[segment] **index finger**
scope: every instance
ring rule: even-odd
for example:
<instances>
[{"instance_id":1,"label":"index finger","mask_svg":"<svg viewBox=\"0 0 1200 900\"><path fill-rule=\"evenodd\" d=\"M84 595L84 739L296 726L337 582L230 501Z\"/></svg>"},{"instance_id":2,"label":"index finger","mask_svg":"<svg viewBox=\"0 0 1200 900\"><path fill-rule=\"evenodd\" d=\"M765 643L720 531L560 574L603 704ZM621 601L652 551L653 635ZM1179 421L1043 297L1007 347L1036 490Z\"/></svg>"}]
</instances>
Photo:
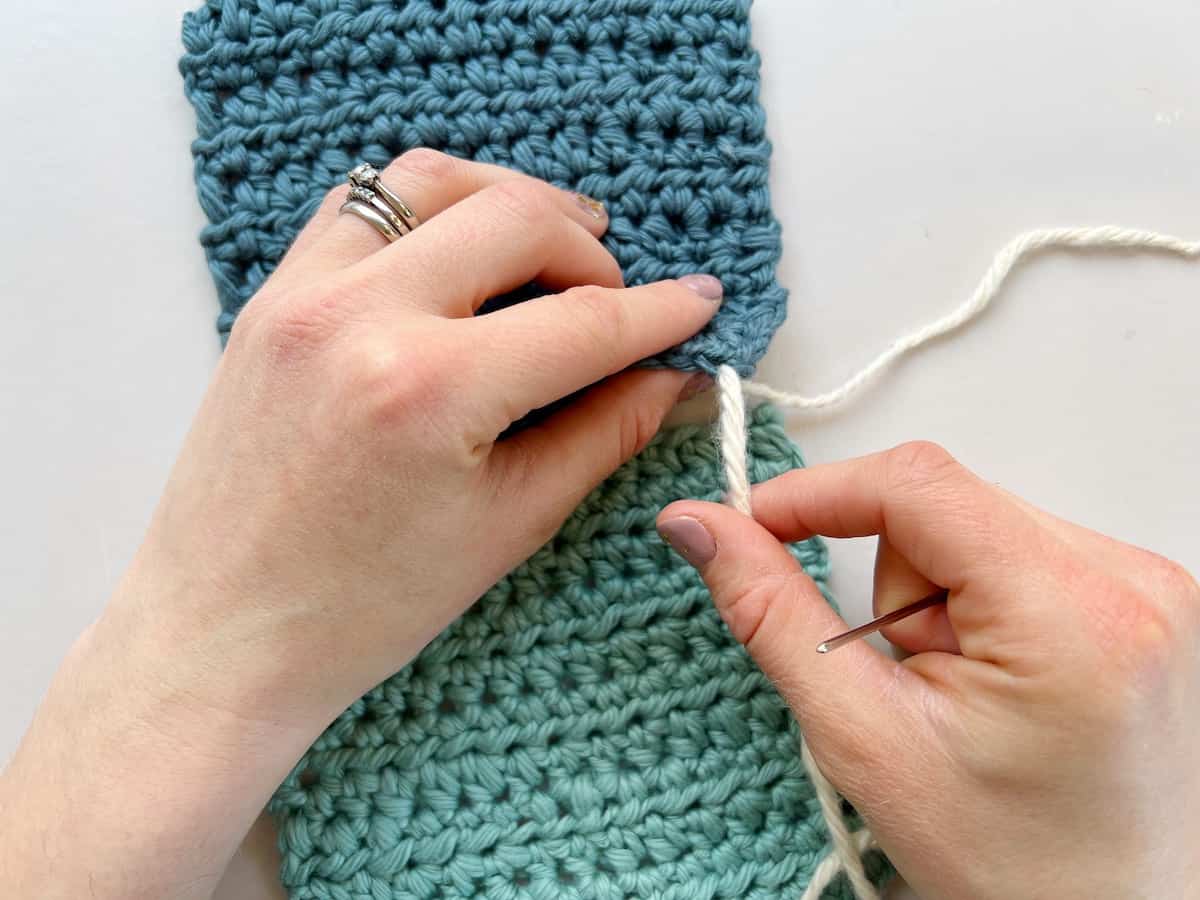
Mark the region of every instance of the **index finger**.
<instances>
[{"instance_id":1,"label":"index finger","mask_svg":"<svg viewBox=\"0 0 1200 900\"><path fill-rule=\"evenodd\" d=\"M889 544L931 581L952 591L961 590L972 577L1010 570L1014 546L1030 528L1030 522L1010 500L964 467L939 445L916 441L880 453L790 472L754 487L752 495L754 518L780 540L793 542L818 534L837 538L886 535Z\"/></svg>"},{"instance_id":2,"label":"index finger","mask_svg":"<svg viewBox=\"0 0 1200 900\"><path fill-rule=\"evenodd\" d=\"M687 339L700 330L718 310L722 295L721 283L711 276L696 274L630 288L578 287L557 295L538 298L463 322L463 327L481 330L479 345L488 349L476 362L484 382L496 386L511 421L569 395Z\"/></svg>"}]
</instances>

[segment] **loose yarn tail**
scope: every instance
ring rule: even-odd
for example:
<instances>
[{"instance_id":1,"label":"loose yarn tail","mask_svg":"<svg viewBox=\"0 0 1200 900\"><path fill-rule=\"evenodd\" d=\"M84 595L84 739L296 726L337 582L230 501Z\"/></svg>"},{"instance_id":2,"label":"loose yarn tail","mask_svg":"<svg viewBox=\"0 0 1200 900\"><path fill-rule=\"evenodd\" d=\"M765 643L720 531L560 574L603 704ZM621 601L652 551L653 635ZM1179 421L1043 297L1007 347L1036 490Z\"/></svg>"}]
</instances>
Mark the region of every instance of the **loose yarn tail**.
<instances>
[{"instance_id":1,"label":"loose yarn tail","mask_svg":"<svg viewBox=\"0 0 1200 900\"><path fill-rule=\"evenodd\" d=\"M1200 258L1200 241L1189 241L1156 232L1112 226L1094 227L1064 227L1035 229L1017 236L999 251L973 293L957 308L896 341L839 387L821 394L809 396L777 390L769 385L748 381L741 386L744 393L780 405L798 409L815 409L839 406L904 354L958 328L978 316L992 301L1015 266L1026 256L1044 249L1137 249L1167 252L1187 258Z\"/></svg>"},{"instance_id":2,"label":"loose yarn tail","mask_svg":"<svg viewBox=\"0 0 1200 900\"><path fill-rule=\"evenodd\" d=\"M816 794L833 847L813 871L809 884L801 900L816 900L828 884L842 872L846 873L858 900L880 900L864 869L861 856L872 843L872 836L866 828L852 835L841 811L841 802L836 790L820 770L810 752L806 742L801 743L803 765ZM750 483L748 475L746 445L745 406L740 378L732 367L721 366L716 377L719 401L719 440L726 479L726 502L743 514L751 515Z\"/></svg>"},{"instance_id":3,"label":"loose yarn tail","mask_svg":"<svg viewBox=\"0 0 1200 900\"><path fill-rule=\"evenodd\" d=\"M838 854L830 853L822 859L814 869L808 887L798 900L819 900L823 892L843 870L842 860ZM874 840L869 830L863 829L850 835L853 847L849 854L853 859L865 853L874 846ZM866 893L857 893L858 898L874 898L878 896L870 882L866 881ZM854 890L861 891L856 883Z\"/></svg>"},{"instance_id":4,"label":"loose yarn tail","mask_svg":"<svg viewBox=\"0 0 1200 900\"><path fill-rule=\"evenodd\" d=\"M816 900L828 884L841 872L845 872L858 900L879 900L879 896L864 869L862 855L873 842L872 834L865 828L852 835L841 811L841 801L833 785L824 777L804 741L802 748L802 761L815 790L834 849L819 863L801 900Z\"/></svg>"},{"instance_id":5,"label":"loose yarn tail","mask_svg":"<svg viewBox=\"0 0 1200 900\"><path fill-rule=\"evenodd\" d=\"M726 480L726 503L745 515L751 515L750 483L747 469L745 404L740 377L731 366L723 365L718 368L715 380L718 394L719 412L718 420L719 430L718 441L721 452Z\"/></svg>"},{"instance_id":6,"label":"loose yarn tail","mask_svg":"<svg viewBox=\"0 0 1200 900\"><path fill-rule=\"evenodd\" d=\"M1200 241L1189 241L1156 232L1112 226L1039 228L1017 236L999 251L971 296L951 312L900 338L837 388L812 396L783 391L761 383L741 380L732 366L719 366L715 377L719 408L717 429L726 480L726 501L747 516L751 513L750 484L746 457L745 395L795 409L816 409L840 406L904 354L954 330L978 316L993 300L1016 265L1029 254L1051 248L1095 249L1134 249L1169 252L1187 258L1200 258ZM814 871L810 884L800 900L817 900L829 882L845 871L858 900L878 900L879 896L864 871L861 856L874 842L867 828L851 834L843 817L836 790L820 771L805 744L802 750L803 763L816 792L833 847Z\"/></svg>"}]
</instances>

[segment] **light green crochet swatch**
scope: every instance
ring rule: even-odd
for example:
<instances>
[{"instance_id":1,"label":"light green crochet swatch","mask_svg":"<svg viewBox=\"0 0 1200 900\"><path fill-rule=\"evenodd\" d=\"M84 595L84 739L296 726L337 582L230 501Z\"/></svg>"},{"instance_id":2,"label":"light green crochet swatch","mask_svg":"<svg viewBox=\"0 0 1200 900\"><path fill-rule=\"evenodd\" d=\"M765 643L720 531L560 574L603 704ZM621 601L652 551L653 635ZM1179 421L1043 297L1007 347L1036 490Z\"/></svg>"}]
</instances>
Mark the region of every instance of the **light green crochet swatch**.
<instances>
[{"instance_id":1,"label":"light green crochet swatch","mask_svg":"<svg viewBox=\"0 0 1200 900\"><path fill-rule=\"evenodd\" d=\"M278 791L271 807L280 827L284 883L295 900L419 900L478 897L496 900L681 900L796 898L826 850L827 835L798 751L798 732L777 692L728 633L696 573L661 542L654 528L655 514L670 501L684 497L720 499L719 457L707 428L685 427L665 433L591 495L548 544L496 586L404 670L366 695L334 722ZM776 412L763 406L751 416L750 455L753 480L765 480L801 464L800 454L784 433ZM793 550L822 588L827 574L826 547L812 539ZM843 879L825 895L850 899ZM870 859L872 875L882 879L884 864Z\"/></svg>"}]
</instances>

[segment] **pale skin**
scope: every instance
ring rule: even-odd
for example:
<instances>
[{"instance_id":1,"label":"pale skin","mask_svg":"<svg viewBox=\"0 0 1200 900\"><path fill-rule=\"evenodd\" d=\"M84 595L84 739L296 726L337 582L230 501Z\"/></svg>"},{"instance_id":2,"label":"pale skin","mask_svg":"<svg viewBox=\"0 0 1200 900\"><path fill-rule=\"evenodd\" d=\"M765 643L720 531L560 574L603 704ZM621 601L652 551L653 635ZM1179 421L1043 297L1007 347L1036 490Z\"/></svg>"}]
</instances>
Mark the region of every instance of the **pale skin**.
<instances>
[{"instance_id":1,"label":"pale skin","mask_svg":"<svg viewBox=\"0 0 1200 900\"><path fill-rule=\"evenodd\" d=\"M0 883L16 897L207 898L271 792L325 725L360 694L401 668L491 585L548 539L587 492L644 445L679 398L705 385L687 373L627 367L696 333L719 308L720 285L704 275L628 289L601 243L606 215L568 192L501 170L417 150L392 163L383 179L422 216L422 227L390 246L360 220L336 214L343 190L332 193L238 322L142 545L103 614L74 644L0 784ZM660 514L660 531L701 572L725 620L793 707L824 772L855 803L898 868L926 899L1200 897L1200 588L1177 564L1051 517L975 477L937 447L914 443L873 456L794 472L755 487L753 520L719 505L681 500ZM913 655L901 663L861 643L819 658L814 645L845 627L779 543L815 535L880 535L875 608L887 612L943 585L950 604L895 627L887 636ZM481 318L471 314L483 300L533 279L559 293ZM523 413L585 388L585 395L546 421L514 437L498 438Z\"/></svg>"}]
</instances>

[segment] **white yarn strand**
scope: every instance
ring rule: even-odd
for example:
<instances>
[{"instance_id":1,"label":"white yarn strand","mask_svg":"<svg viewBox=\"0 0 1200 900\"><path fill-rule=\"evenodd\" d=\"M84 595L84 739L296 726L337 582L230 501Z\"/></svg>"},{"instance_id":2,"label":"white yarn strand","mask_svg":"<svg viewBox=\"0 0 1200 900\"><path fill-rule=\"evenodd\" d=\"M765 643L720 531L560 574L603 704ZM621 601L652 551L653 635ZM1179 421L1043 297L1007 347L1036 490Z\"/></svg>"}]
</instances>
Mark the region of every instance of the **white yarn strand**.
<instances>
[{"instance_id":1,"label":"white yarn strand","mask_svg":"<svg viewBox=\"0 0 1200 900\"><path fill-rule=\"evenodd\" d=\"M826 855L818 864L811 874L809 885L798 900L818 900L823 892L844 869L836 850ZM874 846L874 839L868 830L864 829L850 835L855 854L864 854Z\"/></svg>"},{"instance_id":2,"label":"white yarn strand","mask_svg":"<svg viewBox=\"0 0 1200 900\"><path fill-rule=\"evenodd\" d=\"M846 872L858 900L878 900L878 896L864 870L860 855L871 840L870 833L865 829L853 837L841 813L840 800L834 787L818 768L806 744L802 743L802 763L816 794L833 847L814 872L804 898L815 897L842 871ZM745 405L740 378L732 367L723 364L718 370L716 377L720 410L718 439L723 461L726 480L726 503L746 515L751 515L750 487L747 462L747 431L745 423Z\"/></svg>"},{"instance_id":3,"label":"white yarn strand","mask_svg":"<svg viewBox=\"0 0 1200 900\"><path fill-rule=\"evenodd\" d=\"M1200 243L1150 231L1109 226L1042 228L1029 231L1015 238L999 251L973 293L956 309L899 339L839 387L821 394L809 396L778 390L768 385L747 381L741 387L746 394L796 409L817 409L840 405L904 354L958 328L979 315L990 304L1017 263L1031 253L1051 248L1094 249L1138 249L1168 252L1188 258L1200 257Z\"/></svg>"},{"instance_id":4,"label":"white yarn strand","mask_svg":"<svg viewBox=\"0 0 1200 900\"><path fill-rule=\"evenodd\" d=\"M845 871L857 900L879 900L879 896L864 869L861 856L864 850L858 846L858 839L870 843L873 838L865 828L856 835L852 835L841 811L841 802L836 790L820 770L804 741L802 745L802 760L812 783L834 848L818 865L818 869L825 867L829 873L825 878L826 885L841 871ZM811 893L818 880L815 872L804 897L819 897L824 884Z\"/></svg>"},{"instance_id":5,"label":"white yarn strand","mask_svg":"<svg viewBox=\"0 0 1200 900\"><path fill-rule=\"evenodd\" d=\"M1200 243L1150 231L1109 226L1044 228L1032 230L1015 237L998 252L973 293L957 308L898 340L836 389L812 396L782 391L765 384L741 380L734 368L722 364L715 375L719 409L717 429L726 483L726 502L747 516L751 511L748 465L745 394L788 407L808 410L838 406L876 377L902 355L956 329L978 316L996 297L1010 273L1025 256L1044 249L1134 249L1169 252L1186 258L1200 258ZM866 828L852 834L844 820L836 790L819 770L805 743L802 748L802 762L815 790L833 847L814 870L809 886L799 900L816 900L832 880L845 871L858 900L879 900L879 896L866 874L860 857L873 845L873 837Z\"/></svg>"},{"instance_id":6,"label":"white yarn strand","mask_svg":"<svg viewBox=\"0 0 1200 900\"><path fill-rule=\"evenodd\" d=\"M864 870L860 855L872 838L866 828L853 837L841 813L840 800L834 787L818 768L806 745L802 743L802 763L816 794L833 847L814 872L804 899L817 897L827 884L841 872L846 872L858 900L878 900L878 896ZM747 461L747 431L745 423L745 404L740 377L732 367L722 364L716 374L719 408L719 428L718 441L722 456L726 482L726 503L746 515L751 515L750 486Z\"/></svg>"},{"instance_id":7,"label":"white yarn strand","mask_svg":"<svg viewBox=\"0 0 1200 900\"><path fill-rule=\"evenodd\" d=\"M718 369L715 379L718 391L719 405L719 429L718 441L723 461L726 480L726 500L731 507L746 515L751 514L750 488L747 467L747 431L745 423L745 404L742 392L742 383L736 371L728 365L722 365Z\"/></svg>"}]
</instances>

